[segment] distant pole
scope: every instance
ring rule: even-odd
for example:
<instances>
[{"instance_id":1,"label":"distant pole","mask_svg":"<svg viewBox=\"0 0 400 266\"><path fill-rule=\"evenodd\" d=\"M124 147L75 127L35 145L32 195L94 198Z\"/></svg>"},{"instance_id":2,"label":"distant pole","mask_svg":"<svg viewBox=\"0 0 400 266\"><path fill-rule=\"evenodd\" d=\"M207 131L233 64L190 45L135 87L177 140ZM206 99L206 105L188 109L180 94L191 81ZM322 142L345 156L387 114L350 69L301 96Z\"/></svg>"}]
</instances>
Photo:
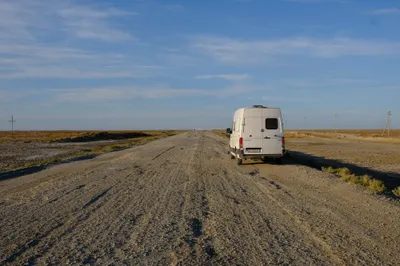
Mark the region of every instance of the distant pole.
<instances>
[{"instance_id":1,"label":"distant pole","mask_svg":"<svg viewBox=\"0 0 400 266\"><path fill-rule=\"evenodd\" d=\"M388 132L388 136L390 136L391 121L390 118L392 114L390 110L387 114L388 116L386 125L383 131L382 136L384 136L386 129Z\"/></svg>"},{"instance_id":2,"label":"distant pole","mask_svg":"<svg viewBox=\"0 0 400 266\"><path fill-rule=\"evenodd\" d=\"M16 121L15 122L13 114L11 120L8 121L11 123L12 127L12 133L14 133L14 124Z\"/></svg>"},{"instance_id":3,"label":"distant pole","mask_svg":"<svg viewBox=\"0 0 400 266\"><path fill-rule=\"evenodd\" d=\"M337 115L338 117L337 113L334 113L334 131L336 134L337 130Z\"/></svg>"}]
</instances>

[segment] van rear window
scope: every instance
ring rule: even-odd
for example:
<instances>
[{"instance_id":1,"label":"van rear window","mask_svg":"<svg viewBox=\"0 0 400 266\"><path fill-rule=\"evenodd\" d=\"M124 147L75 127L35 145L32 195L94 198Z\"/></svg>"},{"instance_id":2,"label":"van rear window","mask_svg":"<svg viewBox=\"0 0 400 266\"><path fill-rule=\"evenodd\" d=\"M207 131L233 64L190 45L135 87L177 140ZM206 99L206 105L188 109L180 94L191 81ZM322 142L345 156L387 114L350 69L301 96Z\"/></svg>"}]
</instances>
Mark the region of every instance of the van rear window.
<instances>
[{"instance_id":1,"label":"van rear window","mask_svg":"<svg viewBox=\"0 0 400 266\"><path fill-rule=\"evenodd\" d=\"M267 118L265 124L267 125L265 126L267 130L274 130L278 129L278 119L276 118Z\"/></svg>"}]
</instances>

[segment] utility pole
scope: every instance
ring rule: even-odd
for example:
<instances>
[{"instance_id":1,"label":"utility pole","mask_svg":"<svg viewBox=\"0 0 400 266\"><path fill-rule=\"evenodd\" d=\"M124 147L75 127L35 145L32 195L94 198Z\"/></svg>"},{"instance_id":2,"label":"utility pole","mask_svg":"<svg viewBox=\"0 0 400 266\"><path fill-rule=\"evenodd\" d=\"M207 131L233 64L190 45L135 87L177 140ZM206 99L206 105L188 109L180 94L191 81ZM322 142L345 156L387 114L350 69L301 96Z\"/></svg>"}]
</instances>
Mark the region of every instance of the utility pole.
<instances>
[{"instance_id":1,"label":"utility pole","mask_svg":"<svg viewBox=\"0 0 400 266\"><path fill-rule=\"evenodd\" d=\"M11 123L12 127L12 133L14 133L14 124L16 121L15 122L13 114L11 120L8 121Z\"/></svg>"},{"instance_id":2,"label":"utility pole","mask_svg":"<svg viewBox=\"0 0 400 266\"><path fill-rule=\"evenodd\" d=\"M384 130L382 134L383 137L386 130L388 131L388 136L390 136L390 132L391 124L390 118L392 114L390 110L387 114L388 116L386 125Z\"/></svg>"}]
</instances>

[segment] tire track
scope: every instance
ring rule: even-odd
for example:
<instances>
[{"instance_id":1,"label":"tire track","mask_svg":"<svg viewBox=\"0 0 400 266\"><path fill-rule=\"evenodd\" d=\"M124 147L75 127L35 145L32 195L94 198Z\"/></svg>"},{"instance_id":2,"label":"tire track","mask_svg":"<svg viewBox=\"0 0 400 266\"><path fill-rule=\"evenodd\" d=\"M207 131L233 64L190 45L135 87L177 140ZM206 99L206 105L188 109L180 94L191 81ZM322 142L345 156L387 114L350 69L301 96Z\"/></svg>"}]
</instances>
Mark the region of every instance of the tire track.
<instances>
[{"instance_id":1,"label":"tire track","mask_svg":"<svg viewBox=\"0 0 400 266\"><path fill-rule=\"evenodd\" d=\"M236 166L226 153L226 140L207 132L199 131L151 143L141 147L114 153L92 161L70 164L75 168L56 167L34 175L40 178L49 173L55 174L56 181L50 180L24 191L35 194L29 202L29 195L7 192L7 199L23 199L18 205L0 204L0 215L7 214L6 218L0 220L1 229L0 264L21 265L25 264L54 265L82 264L103 265L328 265L366 265L394 265L394 259L397 249L392 239L373 241L380 237L378 229L366 226L361 221L351 226L352 220L345 220L344 204L335 207L324 198L308 184L299 187L293 179L301 180L312 174L297 166L267 166L271 175L264 175L262 169L256 166ZM397 208L386 209L392 215ZM379 249L373 249L372 243L379 245ZM360 213L368 209L356 209ZM6 196L0 195L0 200L4 200ZM397 228L390 228L396 234ZM371 215L365 211L366 218ZM10 188L15 188L16 182Z\"/></svg>"}]
</instances>

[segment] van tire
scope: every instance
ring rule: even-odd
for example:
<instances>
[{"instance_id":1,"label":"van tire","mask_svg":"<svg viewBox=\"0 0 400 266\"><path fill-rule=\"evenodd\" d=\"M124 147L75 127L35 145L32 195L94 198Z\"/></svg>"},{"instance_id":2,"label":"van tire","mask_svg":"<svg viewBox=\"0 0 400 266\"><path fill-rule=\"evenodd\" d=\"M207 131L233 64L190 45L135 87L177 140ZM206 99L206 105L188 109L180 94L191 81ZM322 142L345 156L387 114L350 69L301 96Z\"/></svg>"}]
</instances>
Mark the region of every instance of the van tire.
<instances>
[{"instance_id":1,"label":"van tire","mask_svg":"<svg viewBox=\"0 0 400 266\"><path fill-rule=\"evenodd\" d=\"M283 159L281 156L280 158L276 158L275 160L276 164L281 165L283 163Z\"/></svg>"},{"instance_id":2,"label":"van tire","mask_svg":"<svg viewBox=\"0 0 400 266\"><path fill-rule=\"evenodd\" d=\"M238 152L237 154L237 149L236 151L236 157L235 155L236 159L236 164L238 165L242 165L242 159L240 158Z\"/></svg>"}]
</instances>

